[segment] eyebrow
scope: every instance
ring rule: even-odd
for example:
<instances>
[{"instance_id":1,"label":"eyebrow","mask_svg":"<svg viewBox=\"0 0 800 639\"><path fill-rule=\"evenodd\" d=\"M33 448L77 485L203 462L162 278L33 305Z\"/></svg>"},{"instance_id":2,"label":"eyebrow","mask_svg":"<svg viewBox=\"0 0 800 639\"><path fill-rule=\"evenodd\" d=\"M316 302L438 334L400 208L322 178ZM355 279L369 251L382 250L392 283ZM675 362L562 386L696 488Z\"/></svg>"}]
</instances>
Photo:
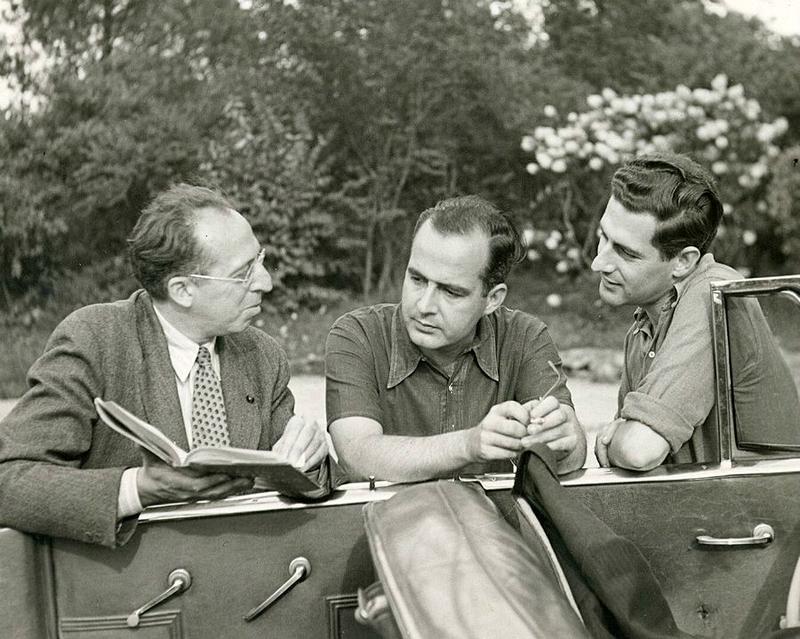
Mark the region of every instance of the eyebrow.
<instances>
[{"instance_id":1,"label":"eyebrow","mask_svg":"<svg viewBox=\"0 0 800 639\"><path fill-rule=\"evenodd\" d=\"M435 281L435 282L439 288L444 288L463 295L469 295L472 290L456 284ZM427 281L431 281L429 278L411 266L407 266L407 271L411 274Z\"/></svg>"},{"instance_id":2,"label":"eyebrow","mask_svg":"<svg viewBox=\"0 0 800 639\"><path fill-rule=\"evenodd\" d=\"M611 241L613 245L621 249L626 252L635 257L640 258L645 256L639 251L617 241L609 238L603 226L601 221L599 224L599 230L601 231L608 241Z\"/></svg>"},{"instance_id":3,"label":"eyebrow","mask_svg":"<svg viewBox=\"0 0 800 639\"><path fill-rule=\"evenodd\" d=\"M231 277L235 277L239 274L244 275L244 273L240 273L244 270L246 271L252 263L256 258L261 249L260 246L255 255L249 258L244 262L238 265L232 272Z\"/></svg>"}]
</instances>

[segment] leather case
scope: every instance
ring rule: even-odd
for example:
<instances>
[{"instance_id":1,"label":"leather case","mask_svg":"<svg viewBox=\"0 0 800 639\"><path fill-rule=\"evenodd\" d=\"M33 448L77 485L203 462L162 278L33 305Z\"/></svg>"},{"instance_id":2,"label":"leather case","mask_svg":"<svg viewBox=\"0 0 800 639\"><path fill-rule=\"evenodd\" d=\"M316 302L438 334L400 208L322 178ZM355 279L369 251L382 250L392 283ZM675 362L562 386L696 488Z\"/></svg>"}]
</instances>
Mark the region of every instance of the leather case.
<instances>
[{"instance_id":1,"label":"leather case","mask_svg":"<svg viewBox=\"0 0 800 639\"><path fill-rule=\"evenodd\" d=\"M396 628L405 639L448 638L468 639L501 636L505 639L568 637L589 637L554 567L552 553L526 519L532 512L519 519L522 533L510 525L478 485L451 481L439 481L406 487L387 501L368 503L363 510L366 533L376 571L383 588L371 588L374 596L385 596L393 615ZM381 609L378 603L371 605L368 594L362 592L363 609ZM363 622L370 616L361 614Z\"/></svg>"}]
</instances>

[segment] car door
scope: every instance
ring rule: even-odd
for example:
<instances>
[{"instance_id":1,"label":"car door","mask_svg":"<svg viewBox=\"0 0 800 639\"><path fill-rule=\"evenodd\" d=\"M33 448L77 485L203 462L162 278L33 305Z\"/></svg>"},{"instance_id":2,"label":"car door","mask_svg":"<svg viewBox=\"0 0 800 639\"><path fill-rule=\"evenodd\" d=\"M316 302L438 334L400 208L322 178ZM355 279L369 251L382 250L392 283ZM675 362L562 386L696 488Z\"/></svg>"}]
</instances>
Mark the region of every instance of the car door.
<instances>
[{"instance_id":1,"label":"car door","mask_svg":"<svg viewBox=\"0 0 800 639\"><path fill-rule=\"evenodd\" d=\"M132 539L122 547L113 549L66 539L54 539L32 536L8 529L0 529L0 556L3 560L3 573L0 579L0 636L20 638L109 639L136 637L142 639L191 637L195 639L245 638L373 638L377 636L354 620L357 589L375 580L362 525L361 508L368 501L385 499L394 494L393 488L354 483L334 494L328 501L309 504L291 501L271 492L205 503L175 505L146 509ZM146 610L140 608L168 591L172 585L175 592ZM272 595L284 589L270 606L261 605Z\"/></svg>"},{"instance_id":2,"label":"car door","mask_svg":"<svg viewBox=\"0 0 800 639\"><path fill-rule=\"evenodd\" d=\"M778 628L800 548L800 365L800 276L718 283L712 287L715 340L718 440L718 457L698 464L665 466L640 475L617 469L587 469L562 482L615 531L633 540L650 562L682 630L714 637L752 639Z\"/></svg>"}]
</instances>

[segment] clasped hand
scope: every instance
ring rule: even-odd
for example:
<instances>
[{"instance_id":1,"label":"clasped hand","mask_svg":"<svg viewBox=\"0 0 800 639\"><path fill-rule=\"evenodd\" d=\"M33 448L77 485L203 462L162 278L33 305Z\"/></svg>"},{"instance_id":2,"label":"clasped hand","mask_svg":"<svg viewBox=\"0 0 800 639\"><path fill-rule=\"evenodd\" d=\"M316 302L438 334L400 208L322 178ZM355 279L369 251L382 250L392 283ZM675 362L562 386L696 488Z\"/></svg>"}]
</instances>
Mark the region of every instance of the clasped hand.
<instances>
[{"instance_id":1,"label":"clasped hand","mask_svg":"<svg viewBox=\"0 0 800 639\"><path fill-rule=\"evenodd\" d=\"M472 458L478 461L485 461L503 459L512 459L536 444L543 443L547 445L561 456L568 454L575 445L576 437L566 410L555 397L549 396L541 400L532 400L524 404L513 401L509 401L493 406L478 426L472 429L471 438Z\"/></svg>"}]
</instances>

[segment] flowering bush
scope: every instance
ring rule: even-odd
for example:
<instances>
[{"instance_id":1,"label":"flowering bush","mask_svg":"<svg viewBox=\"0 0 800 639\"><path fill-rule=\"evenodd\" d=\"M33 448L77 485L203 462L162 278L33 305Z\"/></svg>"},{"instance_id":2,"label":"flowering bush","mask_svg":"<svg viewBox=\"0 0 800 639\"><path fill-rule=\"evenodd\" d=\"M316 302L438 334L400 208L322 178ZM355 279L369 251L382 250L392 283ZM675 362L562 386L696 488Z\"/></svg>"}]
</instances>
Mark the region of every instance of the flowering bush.
<instances>
[{"instance_id":1,"label":"flowering bush","mask_svg":"<svg viewBox=\"0 0 800 639\"><path fill-rule=\"evenodd\" d=\"M538 195L532 203L532 224L527 230L531 259L547 256L554 260L556 270L562 272L580 269L587 264L594 248L594 232L608 197L611 174L621 163L637 155L660 150L671 150L688 154L712 170L719 183L725 214L714 250L724 260L749 272L753 266L761 236L769 236L773 222L767 213L766 190L771 174L771 164L781 151L776 142L788 128L786 118L764 121L758 101L747 97L741 84L729 85L726 75L717 75L709 88L690 88L680 84L674 90L654 94L620 95L610 88L587 97L588 110L562 117L552 105L545 107L542 120L521 142L521 149L531 156L525 170L538 182ZM558 234L540 231L542 227L560 227Z\"/></svg>"}]
</instances>

